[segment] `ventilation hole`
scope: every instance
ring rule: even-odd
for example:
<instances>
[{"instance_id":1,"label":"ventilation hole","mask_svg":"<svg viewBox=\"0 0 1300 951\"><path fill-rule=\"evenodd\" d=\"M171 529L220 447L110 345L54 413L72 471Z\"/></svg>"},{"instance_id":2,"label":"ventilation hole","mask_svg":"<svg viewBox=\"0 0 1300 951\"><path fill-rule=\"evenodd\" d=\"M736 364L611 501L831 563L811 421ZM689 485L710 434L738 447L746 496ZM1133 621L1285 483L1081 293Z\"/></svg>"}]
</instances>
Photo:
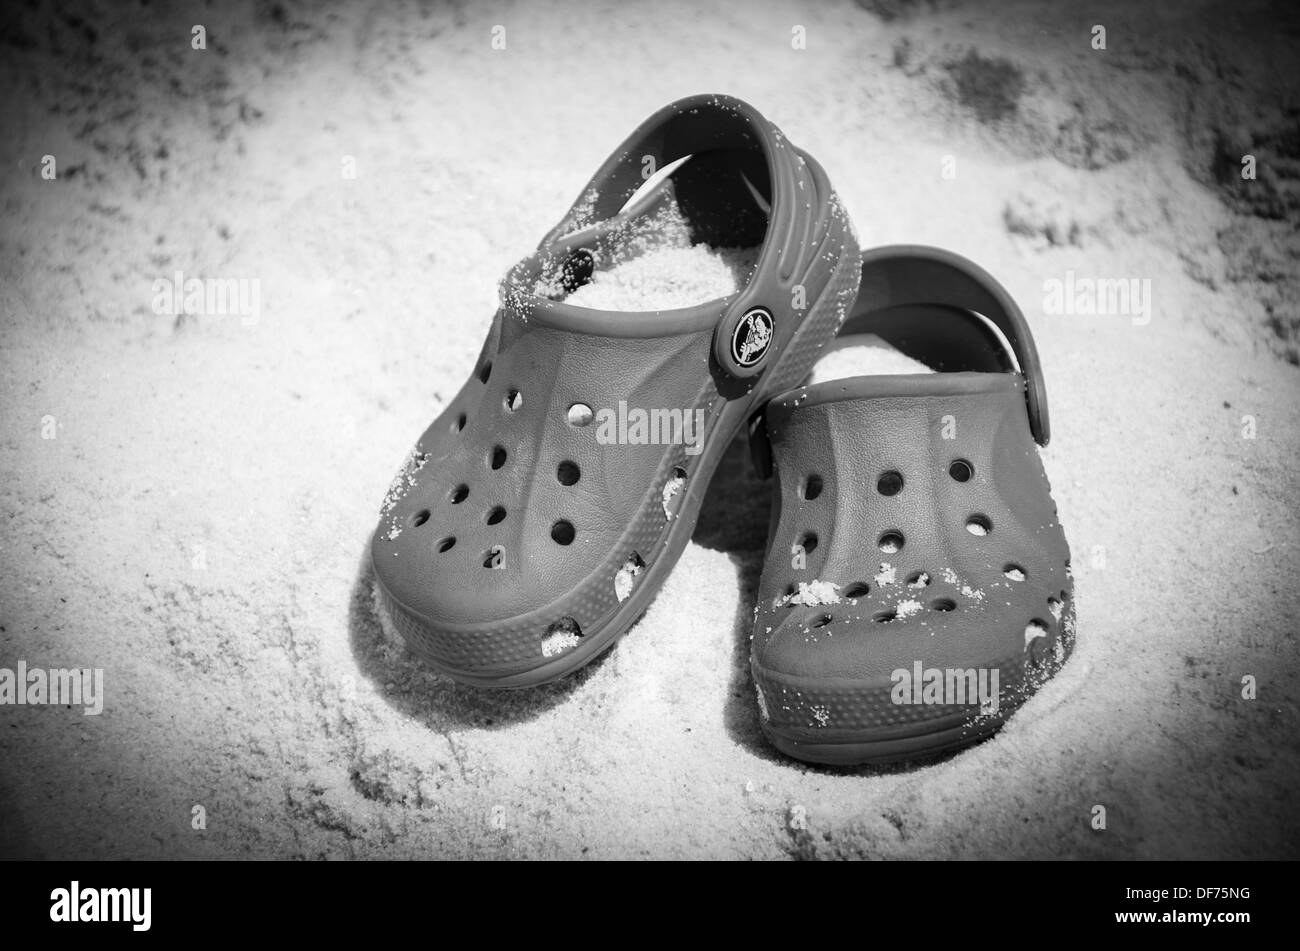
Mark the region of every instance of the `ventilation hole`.
<instances>
[{"instance_id":1,"label":"ventilation hole","mask_svg":"<svg viewBox=\"0 0 1300 951\"><path fill-rule=\"evenodd\" d=\"M826 626L833 622L833 617L829 614L823 614L814 621L810 626L814 628L820 628Z\"/></svg>"},{"instance_id":2,"label":"ventilation hole","mask_svg":"<svg viewBox=\"0 0 1300 951\"><path fill-rule=\"evenodd\" d=\"M505 508L500 506L494 506L488 513L486 517L486 523L489 525L496 525L506 518L507 512Z\"/></svg>"},{"instance_id":3,"label":"ventilation hole","mask_svg":"<svg viewBox=\"0 0 1300 951\"><path fill-rule=\"evenodd\" d=\"M461 484L454 488L450 496L450 500L452 504L460 504L468 497L469 489L467 485Z\"/></svg>"},{"instance_id":4,"label":"ventilation hole","mask_svg":"<svg viewBox=\"0 0 1300 951\"><path fill-rule=\"evenodd\" d=\"M1013 581L1023 581L1026 577L1026 572L1022 567L1014 563L1009 563L1004 566L1003 572L1004 576Z\"/></svg>"},{"instance_id":5,"label":"ventilation hole","mask_svg":"<svg viewBox=\"0 0 1300 951\"><path fill-rule=\"evenodd\" d=\"M803 498L810 501L815 499L821 494L823 487L823 479L818 475L813 474L808 476L805 482L803 493Z\"/></svg>"},{"instance_id":6,"label":"ventilation hole","mask_svg":"<svg viewBox=\"0 0 1300 951\"><path fill-rule=\"evenodd\" d=\"M1024 631L1026 649L1031 645L1032 641L1040 637L1046 637L1049 631L1046 622L1039 618L1035 618L1028 623Z\"/></svg>"},{"instance_id":7,"label":"ventilation hole","mask_svg":"<svg viewBox=\"0 0 1300 951\"><path fill-rule=\"evenodd\" d=\"M484 568L493 569L502 569L505 565L505 550L503 546L499 545L495 545L486 552L482 563Z\"/></svg>"},{"instance_id":8,"label":"ventilation hole","mask_svg":"<svg viewBox=\"0 0 1300 951\"><path fill-rule=\"evenodd\" d=\"M809 532L804 534L799 543L805 554L809 554L818 548L818 536L814 532Z\"/></svg>"},{"instance_id":9,"label":"ventilation hole","mask_svg":"<svg viewBox=\"0 0 1300 951\"><path fill-rule=\"evenodd\" d=\"M896 611L892 610L877 612L873 617L873 621L877 623L886 623L894 621L896 619L897 615Z\"/></svg>"},{"instance_id":10,"label":"ventilation hole","mask_svg":"<svg viewBox=\"0 0 1300 951\"><path fill-rule=\"evenodd\" d=\"M487 360L481 368L478 374L479 381L486 384L490 376L492 368L492 362Z\"/></svg>"},{"instance_id":11,"label":"ventilation hole","mask_svg":"<svg viewBox=\"0 0 1300 951\"><path fill-rule=\"evenodd\" d=\"M553 657L577 646L583 635L580 626L574 618L567 616L551 624L548 628L541 642L541 651L544 657Z\"/></svg>"},{"instance_id":12,"label":"ventilation hole","mask_svg":"<svg viewBox=\"0 0 1300 951\"><path fill-rule=\"evenodd\" d=\"M557 479L562 485L569 486L576 484L579 480L581 475L579 466L574 462L566 460L560 463L557 470Z\"/></svg>"},{"instance_id":13,"label":"ventilation hole","mask_svg":"<svg viewBox=\"0 0 1300 951\"><path fill-rule=\"evenodd\" d=\"M940 612L948 612L952 611L957 607L953 600L946 598L940 598L932 601L931 606L933 610Z\"/></svg>"},{"instance_id":14,"label":"ventilation hole","mask_svg":"<svg viewBox=\"0 0 1300 951\"><path fill-rule=\"evenodd\" d=\"M579 637L582 637L581 629L577 621L572 616L566 616L548 626L547 634L552 634L560 632L572 633Z\"/></svg>"},{"instance_id":15,"label":"ventilation hole","mask_svg":"<svg viewBox=\"0 0 1300 951\"><path fill-rule=\"evenodd\" d=\"M493 448L490 458L490 465L492 470L499 470L505 464L507 457L507 453L505 449L499 445Z\"/></svg>"},{"instance_id":16,"label":"ventilation hole","mask_svg":"<svg viewBox=\"0 0 1300 951\"><path fill-rule=\"evenodd\" d=\"M989 519L985 516L977 514L972 516L967 520L966 529L970 534L977 536L984 536L989 534L992 529L992 525Z\"/></svg>"},{"instance_id":17,"label":"ventilation hole","mask_svg":"<svg viewBox=\"0 0 1300 951\"><path fill-rule=\"evenodd\" d=\"M590 406L582 403L574 403L569 408L567 412L567 420L570 425L576 427L584 427L590 424L595 415Z\"/></svg>"},{"instance_id":18,"label":"ventilation hole","mask_svg":"<svg viewBox=\"0 0 1300 951\"><path fill-rule=\"evenodd\" d=\"M1066 602L1070 600L1070 592L1064 589L1060 591L1060 599L1062 602Z\"/></svg>"},{"instance_id":19,"label":"ventilation hole","mask_svg":"<svg viewBox=\"0 0 1300 951\"><path fill-rule=\"evenodd\" d=\"M566 294L571 294L580 287L590 282L595 266L595 260L593 254L588 249L580 248L572 252L568 259L561 267L560 280Z\"/></svg>"},{"instance_id":20,"label":"ventilation hole","mask_svg":"<svg viewBox=\"0 0 1300 951\"><path fill-rule=\"evenodd\" d=\"M774 598L772 605L773 610L780 608L783 604L788 605L791 603L789 599L795 594L797 587L795 583L791 583L785 588L784 595L779 595Z\"/></svg>"},{"instance_id":21,"label":"ventilation hole","mask_svg":"<svg viewBox=\"0 0 1300 951\"><path fill-rule=\"evenodd\" d=\"M877 484L877 489L879 493L885 496L893 496L899 493L903 487L903 478L901 474L894 470L889 470L880 475Z\"/></svg>"},{"instance_id":22,"label":"ventilation hole","mask_svg":"<svg viewBox=\"0 0 1300 951\"><path fill-rule=\"evenodd\" d=\"M523 397L519 390L512 388L507 392L504 403L506 409L511 412L516 412L523 406Z\"/></svg>"},{"instance_id":23,"label":"ventilation hole","mask_svg":"<svg viewBox=\"0 0 1300 951\"><path fill-rule=\"evenodd\" d=\"M558 520L553 525L551 529L551 538L558 544L567 546L573 542L576 534L574 527L571 523L566 520Z\"/></svg>"},{"instance_id":24,"label":"ventilation hole","mask_svg":"<svg viewBox=\"0 0 1300 951\"><path fill-rule=\"evenodd\" d=\"M409 523L414 527L417 527L425 524L430 516L430 512L426 509L418 512L413 515Z\"/></svg>"},{"instance_id":25,"label":"ventilation hole","mask_svg":"<svg viewBox=\"0 0 1300 951\"><path fill-rule=\"evenodd\" d=\"M844 593L844 597L854 599L866 596L870 592L870 587L867 583L861 582L850 584Z\"/></svg>"},{"instance_id":26,"label":"ventilation hole","mask_svg":"<svg viewBox=\"0 0 1300 951\"><path fill-rule=\"evenodd\" d=\"M463 430L467 421L467 417L465 413L460 413L451 425L451 433L457 433Z\"/></svg>"},{"instance_id":27,"label":"ventilation hole","mask_svg":"<svg viewBox=\"0 0 1300 951\"><path fill-rule=\"evenodd\" d=\"M965 483L973 477L973 467L967 460L961 459L957 459L950 464L949 471L949 475L956 481Z\"/></svg>"},{"instance_id":28,"label":"ventilation hole","mask_svg":"<svg viewBox=\"0 0 1300 951\"><path fill-rule=\"evenodd\" d=\"M902 549L904 545L904 537L900 532L894 531L883 533L878 542L879 549L884 553L888 554L892 554L896 553Z\"/></svg>"},{"instance_id":29,"label":"ventilation hole","mask_svg":"<svg viewBox=\"0 0 1300 951\"><path fill-rule=\"evenodd\" d=\"M619 602L626 600L630 595L637 579L645 569L645 562L638 553L634 550L616 574L614 580L614 585L616 596Z\"/></svg>"},{"instance_id":30,"label":"ventilation hole","mask_svg":"<svg viewBox=\"0 0 1300 951\"><path fill-rule=\"evenodd\" d=\"M453 536L447 536L440 541L437 546L437 552L442 553L449 551L456 543L456 538Z\"/></svg>"},{"instance_id":31,"label":"ventilation hole","mask_svg":"<svg viewBox=\"0 0 1300 951\"><path fill-rule=\"evenodd\" d=\"M924 571L918 571L913 573L907 578L906 582L910 587L919 589L927 587L930 583L930 575Z\"/></svg>"},{"instance_id":32,"label":"ventilation hole","mask_svg":"<svg viewBox=\"0 0 1300 951\"><path fill-rule=\"evenodd\" d=\"M666 520L671 521L682 505L686 497L682 492L687 482L687 473L682 467L674 467L671 477L666 481L661 493L662 506Z\"/></svg>"}]
</instances>

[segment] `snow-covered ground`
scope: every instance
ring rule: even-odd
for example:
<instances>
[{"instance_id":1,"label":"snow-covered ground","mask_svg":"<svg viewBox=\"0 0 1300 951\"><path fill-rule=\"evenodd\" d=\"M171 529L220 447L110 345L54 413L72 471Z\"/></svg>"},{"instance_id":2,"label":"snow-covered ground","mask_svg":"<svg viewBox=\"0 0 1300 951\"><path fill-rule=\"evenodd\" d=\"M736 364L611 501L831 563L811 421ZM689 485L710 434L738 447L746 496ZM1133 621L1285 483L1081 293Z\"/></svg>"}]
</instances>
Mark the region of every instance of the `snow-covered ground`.
<instances>
[{"instance_id":1,"label":"snow-covered ground","mask_svg":"<svg viewBox=\"0 0 1300 951\"><path fill-rule=\"evenodd\" d=\"M113 4L48 4L0 28L0 665L103 668L103 715L56 707L0 706L0 855L75 856L1300 857L1297 631L1300 627L1297 278L1296 8L1258 3L920 3L551 3L337 5L284 2L122 12ZM943 244L990 269L1023 304L1044 361L1054 430L1044 460L1075 557L1079 637L1074 659L995 739L932 766L850 771L810 768L780 757L762 742L747 667L747 632L767 525L767 493L738 444L723 463L691 545L647 614L607 657L559 685L516 693L480 692L436 677L385 636L373 612L366 546L386 486L416 437L470 371L494 309L497 279L553 226L607 153L652 110L681 95L713 91L746 98L820 159L845 199L864 246L900 242ZM256 314L156 314L153 284L176 273L257 287ZM1127 315L1049 313L1052 281L1131 277L1150 293ZM193 25L206 28L206 50L191 48ZM1107 808L1106 830L1092 828L1094 805ZM1106 50L1092 48L1094 25L1106 26Z\"/></svg>"}]
</instances>

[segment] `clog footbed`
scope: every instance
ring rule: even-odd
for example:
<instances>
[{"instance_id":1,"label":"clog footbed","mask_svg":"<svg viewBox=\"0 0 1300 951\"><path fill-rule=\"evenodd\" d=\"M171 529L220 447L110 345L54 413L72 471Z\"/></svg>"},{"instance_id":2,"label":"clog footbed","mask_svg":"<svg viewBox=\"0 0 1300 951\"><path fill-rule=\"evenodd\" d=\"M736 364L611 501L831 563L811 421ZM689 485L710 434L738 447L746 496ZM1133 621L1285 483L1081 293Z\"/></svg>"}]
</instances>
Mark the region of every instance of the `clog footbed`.
<instances>
[{"instance_id":1,"label":"clog footbed","mask_svg":"<svg viewBox=\"0 0 1300 951\"><path fill-rule=\"evenodd\" d=\"M1035 443L1047 444L1049 428L1041 368L1027 325L1015 303L988 274L959 256L931 248L901 245L865 253L860 293L842 333L873 334L938 372L848 377L796 388L773 397L750 443L761 471L774 473L772 525L755 614L751 659L764 733L781 751L806 761L845 765L907 758L952 750L990 734L1065 660L1073 645L1074 610L1068 548Z\"/></svg>"},{"instance_id":2,"label":"clog footbed","mask_svg":"<svg viewBox=\"0 0 1300 951\"><path fill-rule=\"evenodd\" d=\"M371 548L380 606L410 647L434 668L463 682L488 686L526 686L558 679L607 649L643 612L690 537L707 484L726 445L768 397L802 379L843 320L858 285L860 255L847 218L822 168L749 105L725 96L698 96L673 103L651 117L614 152L555 230L501 282L499 307L470 378L421 437L386 497ZM753 269L736 293L678 308L632 312L586 308L567 301L604 269L643 250L669 225L709 248L755 248ZM644 177L684 159L668 176Z\"/></svg>"}]
</instances>

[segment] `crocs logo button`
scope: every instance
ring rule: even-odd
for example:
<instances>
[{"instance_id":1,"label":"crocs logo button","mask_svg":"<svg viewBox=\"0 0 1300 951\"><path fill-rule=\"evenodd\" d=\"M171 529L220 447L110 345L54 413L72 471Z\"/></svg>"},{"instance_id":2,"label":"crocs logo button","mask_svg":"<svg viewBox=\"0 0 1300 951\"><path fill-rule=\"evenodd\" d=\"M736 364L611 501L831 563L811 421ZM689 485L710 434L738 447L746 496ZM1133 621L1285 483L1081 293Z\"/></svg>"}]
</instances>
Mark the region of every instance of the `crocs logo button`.
<instances>
[{"instance_id":1,"label":"crocs logo button","mask_svg":"<svg viewBox=\"0 0 1300 951\"><path fill-rule=\"evenodd\" d=\"M732 334L731 347L732 358L738 366L747 368L755 365L763 359L770 346L773 335L773 317L769 311L761 307L754 307L747 311L737 324Z\"/></svg>"}]
</instances>

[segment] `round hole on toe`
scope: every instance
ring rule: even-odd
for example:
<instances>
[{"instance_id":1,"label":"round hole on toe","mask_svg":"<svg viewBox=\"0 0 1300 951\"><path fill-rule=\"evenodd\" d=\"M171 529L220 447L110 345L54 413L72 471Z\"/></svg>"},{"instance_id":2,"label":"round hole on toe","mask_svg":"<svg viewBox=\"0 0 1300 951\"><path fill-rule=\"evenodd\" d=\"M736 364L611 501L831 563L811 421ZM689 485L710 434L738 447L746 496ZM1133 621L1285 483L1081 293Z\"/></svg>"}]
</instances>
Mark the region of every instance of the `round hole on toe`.
<instances>
[{"instance_id":1,"label":"round hole on toe","mask_svg":"<svg viewBox=\"0 0 1300 951\"><path fill-rule=\"evenodd\" d=\"M486 517L486 523L489 525L496 525L506 518L507 512L505 508L501 506L494 506L488 513Z\"/></svg>"},{"instance_id":2,"label":"round hole on toe","mask_svg":"<svg viewBox=\"0 0 1300 951\"><path fill-rule=\"evenodd\" d=\"M952 462L949 467L949 473L950 477L959 482L967 482L973 477L973 467L970 462L964 459L957 459Z\"/></svg>"},{"instance_id":3,"label":"round hole on toe","mask_svg":"<svg viewBox=\"0 0 1300 951\"><path fill-rule=\"evenodd\" d=\"M896 553L902 549L905 541L904 536L899 531L892 531L882 534L878 541L879 548L883 553L890 554Z\"/></svg>"},{"instance_id":4,"label":"round hole on toe","mask_svg":"<svg viewBox=\"0 0 1300 951\"><path fill-rule=\"evenodd\" d=\"M931 604L932 609L939 612L948 612L952 611L956 608L956 604L953 600L946 598L940 598L934 600Z\"/></svg>"},{"instance_id":5,"label":"round hole on toe","mask_svg":"<svg viewBox=\"0 0 1300 951\"><path fill-rule=\"evenodd\" d=\"M865 596L870 592L870 587L867 583L861 582L851 584L847 587L844 593L844 597L852 599L860 598Z\"/></svg>"},{"instance_id":6,"label":"round hole on toe","mask_svg":"<svg viewBox=\"0 0 1300 951\"><path fill-rule=\"evenodd\" d=\"M1027 577L1025 570L1020 566L1014 563L1009 563L1004 566L1003 573L1005 577L1013 581L1023 581Z\"/></svg>"},{"instance_id":7,"label":"round hole on toe","mask_svg":"<svg viewBox=\"0 0 1300 951\"><path fill-rule=\"evenodd\" d=\"M807 477L804 485L803 494L803 498L810 501L815 499L821 494L823 487L823 479L818 475L812 474Z\"/></svg>"},{"instance_id":8,"label":"round hole on toe","mask_svg":"<svg viewBox=\"0 0 1300 951\"><path fill-rule=\"evenodd\" d=\"M452 504L460 504L468 497L469 491L468 485L460 484L453 489L450 495L450 500Z\"/></svg>"},{"instance_id":9,"label":"round hole on toe","mask_svg":"<svg viewBox=\"0 0 1300 951\"><path fill-rule=\"evenodd\" d=\"M832 623L833 617L829 614L823 614L816 619L811 625L811 627L816 628L824 627Z\"/></svg>"},{"instance_id":10,"label":"round hole on toe","mask_svg":"<svg viewBox=\"0 0 1300 951\"><path fill-rule=\"evenodd\" d=\"M880 475L877 482L877 489L880 494L886 496L893 496L897 494L902 490L904 482L902 474L894 470L889 470Z\"/></svg>"},{"instance_id":11,"label":"round hole on toe","mask_svg":"<svg viewBox=\"0 0 1300 951\"><path fill-rule=\"evenodd\" d=\"M456 538L453 536L448 536L438 541L437 550L440 554L449 551L456 543Z\"/></svg>"},{"instance_id":12,"label":"round hole on toe","mask_svg":"<svg viewBox=\"0 0 1300 951\"><path fill-rule=\"evenodd\" d=\"M894 621L897 616L896 611L891 610L876 613L873 617L873 621L877 623L886 623Z\"/></svg>"},{"instance_id":13,"label":"round hole on toe","mask_svg":"<svg viewBox=\"0 0 1300 951\"><path fill-rule=\"evenodd\" d=\"M583 403L574 403L568 408L567 415L567 420L570 425L576 427L584 427L590 424L594 417L591 407Z\"/></svg>"},{"instance_id":14,"label":"round hole on toe","mask_svg":"<svg viewBox=\"0 0 1300 951\"><path fill-rule=\"evenodd\" d=\"M813 532L808 532L804 534L799 543L805 554L813 552L818 547L818 536Z\"/></svg>"},{"instance_id":15,"label":"round hole on toe","mask_svg":"<svg viewBox=\"0 0 1300 951\"><path fill-rule=\"evenodd\" d=\"M931 579L929 573L924 571L918 571L911 574L906 580L909 587L918 589L927 587L930 583Z\"/></svg>"},{"instance_id":16,"label":"round hole on toe","mask_svg":"<svg viewBox=\"0 0 1300 951\"><path fill-rule=\"evenodd\" d=\"M992 528L991 521L984 515L977 514L969 517L966 523L966 530L971 534L975 536L986 536L991 532Z\"/></svg>"},{"instance_id":17,"label":"round hole on toe","mask_svg":"<svg viewBox=\"0 0 1300 951\"><path fill-rule=\"evenodd\" d=\"M492 369L492 362L487 360L480 369L478 375L480 382L486 384L490 376Z\"/></svg>"},{"instance_id":18,"label":"round hole on toe","mask_svg":"<svg viewBox=\"0 0 1300 951\"><path fill-rule=\"evenodd\" d=\"M411 526L416 527L425 524L430 516L429 510L425 509L414 514L411 518L410 522Z\"/></svg>"},{"instance_id":19,"label":"round hole on toe","mask_svg":"<svg viewBox=\"0 0 1300 951\"><path fill-rule=\"evenodd\" d=\"M1064 602L1070 600L1070 592L1065 590L1061 590L1059 596L1061 601Z\"/></svg>"},{"instance_id":20,"label":"round hole on toe","mask_svg":"<svg viewBox=\"0 0 1300 951\"><path fill-rule=\"evenodd\" d=\"M504 568L505 560L505 548L500 545L496 545L485 552L482 564L484 568L493 569L499 569Z\"/></svg>"},{"instance_id":21,"label":"round hole on toe","mask_svg":"<svg viewBox=\"0 0 1300 951\"><path fill-rule=\"evenodd\" d=\"M557 469L557 479L562 485L571 486L575 484L579 481L581 474L579 466L574 462L566 460L560 463Z\"/></svg>"},{"instance_id":22,"label":"round hole on toe","mask_svg":"<svg viewBox=\"0 0 1300 951\"><path fill-rule=\"evenodd\" d=\"M467 421L467 417L465 413L460 413L451 425L451 433L458 433L464 429Z\"/></svg>"},{"instance_id":23,"label":"round hole on toe","mask_svg":"<svg viewBox=\"0 0 1300 951\"><path fill-rule=\"evenodd\" d=\"M521 392L517 389L511 388L507 393L504 402L505 407L508 412L517 412L523 406L523 398Z\"/></svg>"},{"instance_id":24,"label":"round hole on toe","mask_svg":"<svg viewBox=\"0 0 1300 951\"><path fill-rule=\"evenodd\" d=\"M505 449L498 445L493 448L490 457L490 467L494 470L498 470L505 464L507 457L507 453Z\"/></svg>"},{"instance_id":25,"label":"round hole on toe","mask_svg":"<svg viewBox=\"0 0 1300 951\"><path fill-rule=\"evenodd\" d=\"M558 544L567 546L572 543L576 534L573 524L565 520L558 520L553 525L551 529L551 538Z\"/></svg>"}]
</instances>

